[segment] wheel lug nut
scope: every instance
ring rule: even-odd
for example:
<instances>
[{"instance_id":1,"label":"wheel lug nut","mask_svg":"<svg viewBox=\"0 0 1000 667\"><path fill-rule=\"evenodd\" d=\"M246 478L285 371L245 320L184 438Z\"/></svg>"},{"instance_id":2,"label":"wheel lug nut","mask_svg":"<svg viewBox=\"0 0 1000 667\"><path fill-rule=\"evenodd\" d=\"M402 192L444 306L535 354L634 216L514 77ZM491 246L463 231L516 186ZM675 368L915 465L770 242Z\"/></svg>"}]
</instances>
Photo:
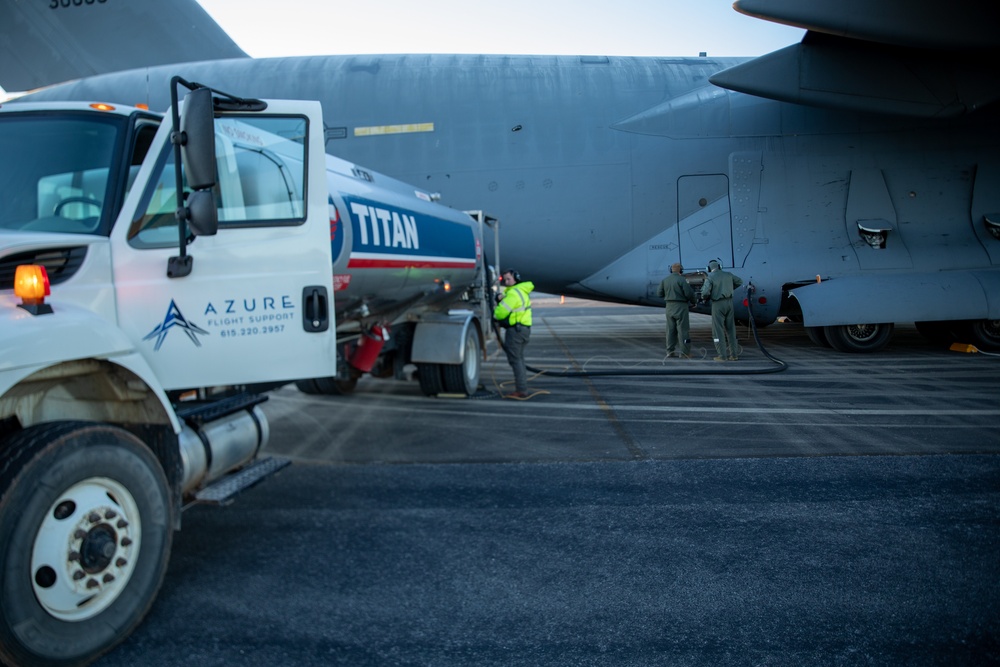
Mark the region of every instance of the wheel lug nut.
<instances>
[{"instance_id":1,"label":"wheel lug nut","mask_svg":"<svg viewBox=\"0 0 1000 667\"><path fill-rule=\"evenodd\" d=\"M113 582L115 578L112 574L108 573L104 575L102 579L104 583L108 583Z\"/></svg>"},{"instance_id":2,"label":"wheel lug nut","mask_svg":"<svg viewBox=\"0 0 1000 667\"><path fill-rule=\"evenodd\" d=\"M85 578L86 575L81 571L75 571L73 575L73 579L77 581L81 580L81 579Z\"/></svg>"},{"instance_id":3,"label":"wheel lug nut","mask_svg":"<svg viewBox=\"0 0 1000 667\"><path fill-rule=\"evenodd\" d=\"M133 541L129 538L128 537L124 537L121 541L121 546L126 547L131 545Z\"/></svg>"},{"instance_id":4,"label":"wheel lug nut","mask_svg":"<svg viewBox=\"0 0 1000 667\"><path fill-rule=\"evenodd\" d=\"M123 558L118 558L115 563L117 567L121 568L127 565L127 560Z\"/></svg>"},{"instance_id":5,"label":"wheel lug nut","mask_svg":"<svg viewBox=\"0 0 1000 667\"><path fill-rule=\"evenodd\" d=\"M75 561L79 561L81 557L80 553L74 551L69 554L68 559L68 560L72 562Z\"/></svg>"},{"instance_id":6,"label":"wheel lug nut","mask_svg":"<svg viewBox=\"0 0 1000 667\"><path fill-rule=\"evenodd\" d=\"M74 533L74 538L77 539L83 539L87 536L87 532L82 530L83 529L77 529Z\"/></svg>"},{"instance_id":7,"label":"wheel lug nut","mask_svg":"<svg viewBox=\"0 0 1000 667\"><path fill-rule=\"evenodd\" d=\"M116 523L117 528L122 529L128 527L128 522L123 519L121 519Z\"/></svg>"},{"instance_id":8,"label":"wheel lug nut","mask_svg":"<svg viewBox=\"0 0 1000 667\"><path fill-rule=\"evenodd\" d=\"M99 587L99 582L95 579L89 579L86 585L87 589L91 589Z\"/></svg>"},{"instance_id":9,"label":"wheel lug nut","mask_svg":"<svg viewBox=\"0 0 1000 667\"><path fill-rule=\"evenodd\" d=\"M91 512L88 516L88 520L92 523L98 523L101 519L100 515L96 512Z\"/></svg>"},{"instance_id":10,"label":"wheel lug nut","mask_svg":"<svg viewBox=\"0 0 1000 667\"><path fill-rule=\"evenodd\" d=\"M117 513L112 510L107 510L105 513L104 518L108 520L109 520L113 519L117 517Z\"/></svg>"}]
</instances>

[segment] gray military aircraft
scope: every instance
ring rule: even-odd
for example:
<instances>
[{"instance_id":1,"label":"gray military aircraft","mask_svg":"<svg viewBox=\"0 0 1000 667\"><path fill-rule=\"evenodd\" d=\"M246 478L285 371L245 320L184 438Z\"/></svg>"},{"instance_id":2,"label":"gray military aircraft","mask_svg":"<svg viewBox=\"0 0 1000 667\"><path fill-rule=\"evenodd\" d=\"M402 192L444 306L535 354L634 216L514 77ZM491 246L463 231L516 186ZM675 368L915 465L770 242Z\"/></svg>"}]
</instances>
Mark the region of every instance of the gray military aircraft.
<instances>
[{"instance_id":1,"label":"gray military aircraft","mask_svg":"<svg viewBox=\"0 0 1000 667\"><path fill-rule=\"evenodd\" d=\"M808 30L800 43L758 58L477 55L367 55L250 59L190 0L177 0L166 9L154 0L24 0L0 6L0 84L9 90L49 85L73 76L80 79L33 93L31 100L97 100L164 108L171 75L261 97L319 99L324 105L328 152L438 193L452 207L487 210L502 220L503 257L545 292L627 303L656 305L655 288L673 262L700 268L716 257L754 287L736 316L764 325L783 315L804 323L813 341L843 351L871 352L886 345L896 322L913 322L933 340L961 339L984 349L1000 349L1000 104L1000 42L989 4L970 0L886 0L876 3L846 0L737 0L736 11Z\"/></svg>"}]
</instances>

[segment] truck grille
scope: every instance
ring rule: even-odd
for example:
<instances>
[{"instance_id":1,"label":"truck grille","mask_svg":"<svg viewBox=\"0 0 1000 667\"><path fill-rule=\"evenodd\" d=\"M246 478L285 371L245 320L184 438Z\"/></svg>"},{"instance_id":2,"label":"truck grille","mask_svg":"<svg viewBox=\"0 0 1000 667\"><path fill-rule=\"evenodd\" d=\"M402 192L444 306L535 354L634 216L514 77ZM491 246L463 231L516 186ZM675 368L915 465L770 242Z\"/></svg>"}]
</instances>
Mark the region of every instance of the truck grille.
<instances>
[{"instance_id":1,"label":"truck grille","mask_svg":"<svg viewBox=\"0 0 1000 667\"><path fill-rule=\"evenodd\" d=\"M86 256L87 246L76 246L61 248L50 248L24 252L0 258L0 289L6 290L13 289L16 266L23 264L36 264L44 266L48 273L51 285L64 282L73 276L81 266Z\"/></svg>"}]
</instances>

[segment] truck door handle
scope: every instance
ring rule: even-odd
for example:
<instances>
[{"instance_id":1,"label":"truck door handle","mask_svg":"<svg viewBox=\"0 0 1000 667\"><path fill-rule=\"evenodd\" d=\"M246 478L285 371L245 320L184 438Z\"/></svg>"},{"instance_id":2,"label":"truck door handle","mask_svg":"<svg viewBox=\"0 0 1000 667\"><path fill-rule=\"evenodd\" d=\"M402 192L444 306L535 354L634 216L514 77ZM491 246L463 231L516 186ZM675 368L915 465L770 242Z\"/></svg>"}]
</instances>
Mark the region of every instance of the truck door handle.
<instances>
[{"instance_id":1,"label":"truck door handle","mask_svg":"<svg viewBox=\"0 0 1000 667\"><path fill-rule=\"evenodd\" d=\"M328 292L325 286L308 286L303 289L303 327L306 332L323 332L329 329L330 316Z\"/></svg>"}]
</instances>

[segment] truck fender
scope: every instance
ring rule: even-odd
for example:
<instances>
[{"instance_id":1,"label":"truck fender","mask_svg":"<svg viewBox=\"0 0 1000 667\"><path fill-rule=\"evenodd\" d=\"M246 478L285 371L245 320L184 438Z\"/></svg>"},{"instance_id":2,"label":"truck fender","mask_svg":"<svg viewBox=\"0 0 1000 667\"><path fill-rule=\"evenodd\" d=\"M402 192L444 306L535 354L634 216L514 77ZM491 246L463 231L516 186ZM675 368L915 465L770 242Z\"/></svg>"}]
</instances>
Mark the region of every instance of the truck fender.
<instances>
[{"instance_id":1,"label":"truck fender","mask_svg":"<svg viewBox=\"0 0 1000 667\"><path fill-rule=\"evenodd\" d=\"M480 339L480 350L485 348L482 331L474 314L470 311L454 311L446 314L436 313L427 315L418 322L414 334L411 353L411 361L415 363L431 363L455 365L463 363L468 330L473 326Z\"/></svg>"},{"instance_id":2,"label":"truck fender","mask_svg":"<svg viewBox=\"0 0 1000 667\"><path fill-rule=\"evenodd\" d=\"M91 311L72 304L49 301L54 311L50 314L33 315L24 310L14 307L0 309L0 370L11 370L23 367L48 366L67 359L104 358L134 352L134 346L120 329L112 323Z\"/></svg>"},{"instance_id":3,"label":"truck fender","mask_svg":"<svg viewBox=\"0 0 1000 667\"><path fill-rule=\"evenodd\" d=\"M138 353L122 331L113 324L89 311L71 305L53 303L53 314L35 316L15 308L2 309L0 317L0 417L18 414L23 428L46 419L50 411L64 419L69 405L79 405L77 418L119 422L169 425L174 434L180 434L181 427L166 395L145 359ZM55 386L71 384L88 396L87 401L68 401L56 399Z\"/></svg>"}]
</instances>

